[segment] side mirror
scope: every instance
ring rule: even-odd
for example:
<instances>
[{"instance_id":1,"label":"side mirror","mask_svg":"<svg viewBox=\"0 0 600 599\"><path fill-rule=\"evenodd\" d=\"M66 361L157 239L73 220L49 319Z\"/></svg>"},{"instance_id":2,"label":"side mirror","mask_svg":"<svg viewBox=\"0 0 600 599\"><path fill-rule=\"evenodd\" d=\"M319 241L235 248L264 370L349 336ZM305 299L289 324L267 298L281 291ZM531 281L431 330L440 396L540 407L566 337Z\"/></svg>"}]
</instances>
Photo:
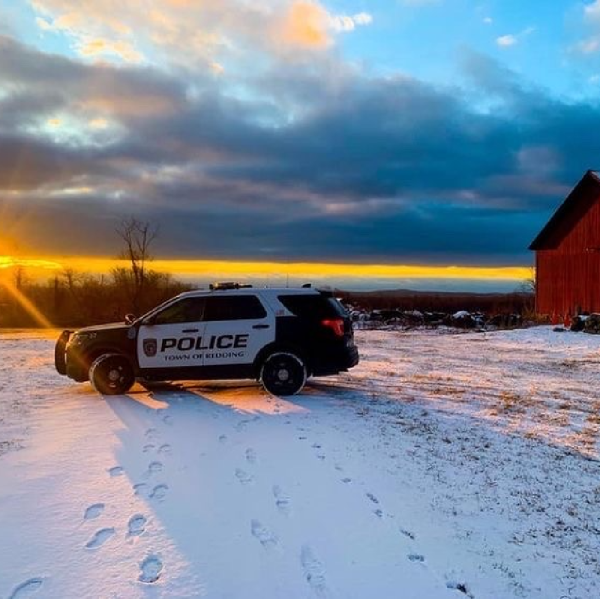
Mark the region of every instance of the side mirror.
<instances>
[{"instance_id":1,"label":"side mirror","mask_svg":"<svg viewBox=\"0 0 600 599\"><path fill-rule=\"evenodd\" d=\"M134 323L136 319L136 317L134 314L130 313L127 313L124 318L125 324L130 325Z\"/></svg>"}]
</instances>

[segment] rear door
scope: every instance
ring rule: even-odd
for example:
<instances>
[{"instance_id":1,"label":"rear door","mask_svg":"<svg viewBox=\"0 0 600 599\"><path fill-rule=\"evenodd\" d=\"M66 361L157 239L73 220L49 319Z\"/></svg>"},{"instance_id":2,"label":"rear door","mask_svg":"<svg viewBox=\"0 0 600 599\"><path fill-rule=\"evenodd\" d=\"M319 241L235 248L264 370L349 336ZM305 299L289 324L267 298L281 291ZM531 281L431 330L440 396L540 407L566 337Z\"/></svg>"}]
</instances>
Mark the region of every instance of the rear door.
<instances>
[{"instance_id":1,"label":"rear door","mask_svg":"<svg viewBox=\"0 0 600 599\"><path fill-rule=\"evenodd\" d=\"M226 294L207 297L204 315L204 336L205 344L204 363L205 367L226 365L231 366L252 364L260 350L275 339L275 319L270 309L262 303L258 296L251 294Z\"/></svg>"},{"instance_id":2,"label":"rear door","mask_svg":"<svg viewBox=\"0 0 600 599\"><path fill-rule=\"evenodd\" d=\"M138 333L137 352L140 369L188 368L197 368L203 366L203 350L199 349L202 344L204 325L202 321L205 304L205 297L188 297L179 300L169 305L153 315L141 326Z\"/></svg>"}]
</instances>

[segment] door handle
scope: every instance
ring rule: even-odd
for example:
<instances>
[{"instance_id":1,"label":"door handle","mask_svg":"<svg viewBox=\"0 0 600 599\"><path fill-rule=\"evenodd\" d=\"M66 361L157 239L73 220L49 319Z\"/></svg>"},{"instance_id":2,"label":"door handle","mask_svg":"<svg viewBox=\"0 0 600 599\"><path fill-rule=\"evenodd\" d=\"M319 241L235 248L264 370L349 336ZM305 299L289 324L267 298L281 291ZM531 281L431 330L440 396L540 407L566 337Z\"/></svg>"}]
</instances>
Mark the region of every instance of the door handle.
<instances>
[{"instance_id":1,"label":"door handle","mask_svg":"<svg viewBox=\"0 0 600 599\"><path fill-rule=\"evenodd\" d=\"M270 328L270 325L266 324L257 324L252 326L253 329L265 329Z\"/></svg>"},{"instance_id":2,"label":"door handle","mask_svg":"<svg viewBox=\"0 0 600 599\"><path fill-rule=\"evenodd\" d=\"M185 329L181 331L184 333L195 333L199 332L199 329L194 328L192 329Z\"/></svg>"}]
</instances>

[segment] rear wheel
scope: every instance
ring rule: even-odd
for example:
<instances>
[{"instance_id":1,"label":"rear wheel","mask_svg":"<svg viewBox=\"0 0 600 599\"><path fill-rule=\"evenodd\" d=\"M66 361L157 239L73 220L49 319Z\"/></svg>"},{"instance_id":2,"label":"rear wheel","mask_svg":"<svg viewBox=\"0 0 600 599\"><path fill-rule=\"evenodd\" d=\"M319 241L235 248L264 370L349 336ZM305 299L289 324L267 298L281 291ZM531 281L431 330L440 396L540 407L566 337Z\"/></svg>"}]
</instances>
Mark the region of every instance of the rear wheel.
<instances>
[{"instance_id":1,"label":"rear wheel","mask_svg":"<svg viewBox=\"0 0 600 599\"><path fill-rule=\"evenodd\" d=\"M133 385L135 381L134 372L129 360L125 356L118 354L103 354L94 361L91 366L89 372L89 378L95 390L104 395L114 395L126 393Z\"/></svg>"},{"instance_id":2,"label":"rear wheel","mask_svg":"<svg viewBox=\"0 0 600 599\"><path fill-rule=\"evenodd\" d=\"M305 365L301 358L294 354L286 352L276 352L268 356L263 363L260 373L260 380L265 389L271 394L284 396L298 393L303 387L306 381L307 375L307 370Z\"/></svg>"}]
</instances>

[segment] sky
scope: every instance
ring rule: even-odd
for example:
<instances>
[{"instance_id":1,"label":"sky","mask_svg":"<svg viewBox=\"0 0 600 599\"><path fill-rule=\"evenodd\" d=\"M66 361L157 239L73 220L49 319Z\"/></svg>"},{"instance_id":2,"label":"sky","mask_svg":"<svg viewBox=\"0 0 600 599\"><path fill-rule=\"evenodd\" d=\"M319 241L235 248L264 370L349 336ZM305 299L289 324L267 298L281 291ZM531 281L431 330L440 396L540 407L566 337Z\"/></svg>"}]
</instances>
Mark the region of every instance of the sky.
<instances>
[{"instance_id":1,"label":"sky","mask_svg":"<svg viewBox=\"0 0 600 599\"><path fill-rule=\"evenodd\" d=\"M335 0L316 2L305 0L0 0L0 256L73 259L114 256L119 251L115 228L122 219L133 216L161 227L154 251L162 259L289 264L299 263L422 266L427 285L450 267L530 267L533 258L527 247L586 169L600 167L600 0Z\"/></svg>"}]
</instances>

